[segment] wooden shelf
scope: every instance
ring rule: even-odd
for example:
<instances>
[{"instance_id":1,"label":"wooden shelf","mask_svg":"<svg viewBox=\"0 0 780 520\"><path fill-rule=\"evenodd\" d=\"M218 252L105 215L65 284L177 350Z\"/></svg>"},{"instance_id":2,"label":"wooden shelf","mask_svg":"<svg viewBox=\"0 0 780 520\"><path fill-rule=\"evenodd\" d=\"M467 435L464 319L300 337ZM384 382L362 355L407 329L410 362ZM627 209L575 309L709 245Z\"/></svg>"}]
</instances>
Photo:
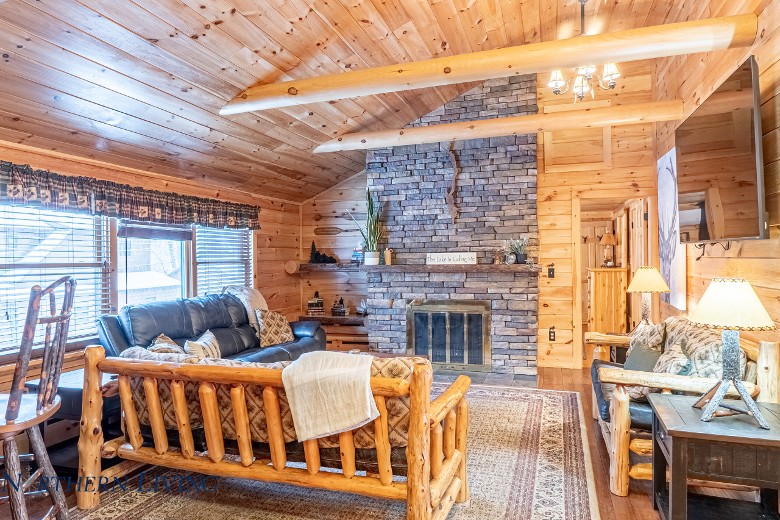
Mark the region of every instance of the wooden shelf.
<instances>
[{"instance_id":1,"label":"wooden shelf","mask_svg":"<svg viewBox=\"0 0 780 520\"><path fill-rule=\"evenodd\" d=\"M305 263L299 265L298 271L302 273L305 272L359 272L361 266L354 264L345 264L341 263L337 264L317 264Z\"/></svg>"},{"instance_id":2,"label":"wooden shelf","mask_svg":"<svg viewBox=\"0 0 780 520\"><path fill-rule=\"evenodd\" d=\"M370 273L484 273L527 273L530 275L537 275L541 269L539 265L519 264L467 264L445 265L404 264L398 265L360 266L360 271Z\"/></svg>"},{"instance_id":3,"label":"wooden shelf","mask_svg":"<svg viewBox=\"0 0 780 520\"><path fill-rule=\"evenodd\" d=\"M297 266L297 273L320 272L351 272L374 273L489 273L526 273L536 276L541 269L540 265L518 264L465 264L443 265L409 264L379 265L373 266L350 264L316 264L307 263Z\"/></svg>"},{"instance_id":4,"label":"wooden shelf","mask_svg":"<svg viewBox=\"0 0 780 520\"><path fill-rule=\"evenodd\" d=\"M333 316L329 315L325 316L312 316L302 315L297 318L301 321L316 321L325 326L330 325L355 326L364 326L364 317L360 315L340 316Z\"/></svg>"}]
</instances>

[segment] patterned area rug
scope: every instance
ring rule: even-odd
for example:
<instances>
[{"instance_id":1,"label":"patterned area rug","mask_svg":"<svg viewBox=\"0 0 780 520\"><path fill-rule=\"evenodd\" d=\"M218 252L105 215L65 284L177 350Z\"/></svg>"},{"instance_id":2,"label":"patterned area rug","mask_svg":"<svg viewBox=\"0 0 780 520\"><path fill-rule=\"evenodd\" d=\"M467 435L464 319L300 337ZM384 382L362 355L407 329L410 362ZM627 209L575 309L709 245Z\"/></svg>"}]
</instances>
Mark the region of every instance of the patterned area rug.
<instances>
[{"instance_id":1,"label":"patterned area rug","mask_svg":"<svg viewBox=\"0 0 780 520\"><path fill-rule=\"evenodd\" d=\"M479 385L473 385L468 394L471 413L468 460L471 500L469 505L455 505L448 518L452 520L515 520L526 519L599 520L590 455L584 435L582 408L577 393ZM71 520L133 520L142 519L211 520L228 519L297 520L304 519L327 520L347 518L385 520L405 518L405 504L313 489L227 478L217 480L218 492L195 492L191 486L185 486L185 491L148 492L155 476L182 477L177 471L159 468L143 474L145 492L138 492L138 477L123 489L119 488L101 494L101 507L90 512L71 510ZM434 385L434 394L442 391L446 386L438 383ZM211 488L216 482L210 481L207 487Z\"/></svg>"}]
</instances>

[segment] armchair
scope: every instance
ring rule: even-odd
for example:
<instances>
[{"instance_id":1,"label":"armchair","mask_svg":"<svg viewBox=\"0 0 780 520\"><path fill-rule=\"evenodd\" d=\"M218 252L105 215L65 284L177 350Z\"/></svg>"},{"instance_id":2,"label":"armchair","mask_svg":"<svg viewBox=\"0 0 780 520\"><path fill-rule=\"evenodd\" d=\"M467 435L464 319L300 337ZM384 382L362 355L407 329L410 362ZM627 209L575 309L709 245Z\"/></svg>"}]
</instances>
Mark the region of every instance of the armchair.
<instances>
[{"instance_id":1,"label":"armchair","mask_svg":"<svg viewBox=\"0 0 780 520\"><path fill-rule=\"evenodd\" d=\"M652 412L648 403L631 400L626 387L645 386L665 392L680 392L702 394L709 390L719 379L713 378L625 370L622 365L595 359L591 368L594 397L594 417L598 422L610 456L609 484L611 493L620 496L628 495L630 479L649 480L652 476L651 463L630 464L629 457L631 452L641 456L649 456L652 452L652 443L650 439ZM777 343L763 342L759 345L742 344L748 359L758 364L756 383L746 381L745 385L752 396L757 396L760 402L780 402L778 389L777 376L780 365L780 350ZM738 396L733 388L728 395ZM605 337L603 342L608 343L610 339Z\"/></svg>"}]
</instances>

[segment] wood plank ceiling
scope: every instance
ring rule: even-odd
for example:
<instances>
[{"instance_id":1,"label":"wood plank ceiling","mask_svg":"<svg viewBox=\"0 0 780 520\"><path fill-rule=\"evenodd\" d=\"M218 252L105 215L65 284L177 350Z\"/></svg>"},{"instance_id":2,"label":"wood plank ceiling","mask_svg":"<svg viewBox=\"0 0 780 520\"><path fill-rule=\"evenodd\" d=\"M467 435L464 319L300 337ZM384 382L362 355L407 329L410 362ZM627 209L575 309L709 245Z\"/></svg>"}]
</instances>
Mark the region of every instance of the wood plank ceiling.
<instances>
[{"instance_id":1,"label":"wood plank ceiling","mask_svg":"<svg viewBox=\"0 0 780 520\"><path fill-rule=\"evenodd\" d=\"M15 0L0 1L0 141L12 142L292 201L302 201L364 169L364 152L315 155L310 152L319 144L343 132L401 127L465 91L473 85L449 86L223 117L217 114L226 101L251 85L535 42L571 37L579 31L578 0ZM675 3L662 0L590 0L586 5L589 34L663 23L676 17Z\"/></svg>"}]
</instances>

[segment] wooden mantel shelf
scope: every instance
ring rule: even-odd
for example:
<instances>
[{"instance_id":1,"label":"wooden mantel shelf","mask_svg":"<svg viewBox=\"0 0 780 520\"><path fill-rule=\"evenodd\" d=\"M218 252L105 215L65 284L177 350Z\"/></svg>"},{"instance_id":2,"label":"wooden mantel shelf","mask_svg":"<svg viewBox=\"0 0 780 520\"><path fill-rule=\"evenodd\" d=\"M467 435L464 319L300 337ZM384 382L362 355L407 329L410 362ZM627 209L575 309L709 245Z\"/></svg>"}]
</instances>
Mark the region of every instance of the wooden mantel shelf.
<instances>
[{"instance_id":1,"label":"wooden mantel shelf","mask_svg":"<svg viewBox=\"0 0 780 520\"><path fill-rule=\"evenodd\" d=\"M408 264L381 265L373 266L350 264L319 264L299 263L291 261L285 267L289 274L313 272L351 272L374 273L526 273L530 275L537 275L541 269L540 265L518 264L452 264L442 265Z\"/></svg>"},{"instance_id":2,"label":"wooden mantel shelf","mask_svg":"<svg viewBox=\"0 0 780 520\"><path fill-rule=\"evenodd\" d=\"M370 273L527 273L530 275L537 275L540 270L540 265L516 264L461 264L449 265L401 264L396 265L360 266L360 271Z\"/></svg>"}]
</instances>

